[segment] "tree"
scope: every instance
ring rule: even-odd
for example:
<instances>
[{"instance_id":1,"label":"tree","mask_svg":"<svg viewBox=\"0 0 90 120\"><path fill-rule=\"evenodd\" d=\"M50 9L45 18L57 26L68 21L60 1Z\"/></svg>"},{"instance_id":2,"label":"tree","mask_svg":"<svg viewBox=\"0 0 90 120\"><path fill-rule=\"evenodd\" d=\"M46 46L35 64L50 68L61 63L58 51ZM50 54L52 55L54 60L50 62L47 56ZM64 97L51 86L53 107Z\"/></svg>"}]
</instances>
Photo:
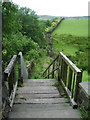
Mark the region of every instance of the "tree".
<instances>
[{"instance_id":1,"label":"tree","mask_svg":"<svg viewBox=\"0 0 90 120\"><path fill-rule=\"evenodd\" d=\"M22 31L21 29L22 34L28 36L29 37L40 45L42 44L40 44L43 39L43 34L42 29L39 23L38 17L35 13L35 12L30 9L25 7L26 8L20 8L19 13L18 12L19 17L22 22Z\"/></svg>"},{"instance_id":2,"label":"tree","mask_svg":"<svg viewBox=\"0 0 90 120\"><path fill-rule=\"evenodd\" d=\"M3 35L7 35L8 36L12 34L12 33L16 33L17 32L21 29L21 24L19 19L18 16L17 11L18 13L18 6L13 4L14 3L8 2L3 2L2 7L3 17L2 15L3 23L2 29L3 31Z\"/></svg>"},{"instance_id":3,"label":"tree","mask_svg":"<svg viewBox=\"0 0 90 120\"><path fill-rule=\"evenodd\" d=\"M50 27L52 23L50 20L47 20L46 23L46 27Z\"/></svg>"}]
</instances>

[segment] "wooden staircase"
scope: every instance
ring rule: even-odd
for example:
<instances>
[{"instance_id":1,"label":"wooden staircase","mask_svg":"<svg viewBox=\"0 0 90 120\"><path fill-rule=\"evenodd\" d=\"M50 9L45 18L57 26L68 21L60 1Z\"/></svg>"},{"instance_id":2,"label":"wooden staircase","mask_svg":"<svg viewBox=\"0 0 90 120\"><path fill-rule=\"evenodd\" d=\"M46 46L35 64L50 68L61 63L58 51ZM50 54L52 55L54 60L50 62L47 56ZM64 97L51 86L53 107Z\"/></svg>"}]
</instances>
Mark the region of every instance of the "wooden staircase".
<instances>
[{"instance_id":1,"label":"wooden staircase","mask_svg":"<svg viewBox=\"0 0 90 120\"><path fill-rule=\"evenodd\" d=\"M54 83L57 81L54 79L26 79L23 87L18 87L17 92L16 90L16 95L12 109L12 111L10 112L8 117L9 119L14 118L14 119L17 118L80 118L80 114L78 110L74 109L72 109L72 105L71 107L69 102L68 104L68 99L64 98L60 95L58 90L57 89L54 85Z\"/></svg>"},{"instance_id":2,"label":"wooden staircase","mask_svg":"<svg viewBox=\"0 0 90 120\"><path fill-rule=\"evenodd\" d=\"M47 79L28 79L28 73L21 51L18 55L14 55L11 60L4 72L3 79L3 96L2 101L3 99L3 105L2 109L3 113L2 112L3 119L7 119L6 118L10 119L14 118L14 120L18 118L80 118L80 113L78 109L72 109L78 107L77 101L79 88L79 83L81 82L82 78L82 71L73 64L63 53L59 53L56 57L47 68L44 72L42 77ZM59 87L61 90L63 85L63 88L67 94L68 98L63 97L62 94L62 90L60 93L58 90L55 86L55 84L57 81L61 84ZM23 82L23 86L22 87L18 87L19 84L22 84Z\"/></svg>"}]
</instances>

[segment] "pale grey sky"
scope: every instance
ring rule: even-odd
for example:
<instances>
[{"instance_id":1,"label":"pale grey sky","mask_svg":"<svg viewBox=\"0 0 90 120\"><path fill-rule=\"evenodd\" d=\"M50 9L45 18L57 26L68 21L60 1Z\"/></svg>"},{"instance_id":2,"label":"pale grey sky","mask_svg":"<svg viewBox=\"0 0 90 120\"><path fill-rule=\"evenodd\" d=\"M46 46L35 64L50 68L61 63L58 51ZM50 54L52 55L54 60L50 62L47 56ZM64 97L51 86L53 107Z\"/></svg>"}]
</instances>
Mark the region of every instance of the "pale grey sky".
<instances>
[{"instance_id":1,"label":"pale grey sky","mask_svg":"<svg viewBox=\"0 0 90 120\"><path fill-rule=\"evenodd\" d=\"M35 12L39 15L46 15L61 16L88 16L88 4L89 0L12 0L14 4L15 3L17 4L21 7L26 7L30 8L35 11L37 11Z\"/></svg>"}]
</instances>

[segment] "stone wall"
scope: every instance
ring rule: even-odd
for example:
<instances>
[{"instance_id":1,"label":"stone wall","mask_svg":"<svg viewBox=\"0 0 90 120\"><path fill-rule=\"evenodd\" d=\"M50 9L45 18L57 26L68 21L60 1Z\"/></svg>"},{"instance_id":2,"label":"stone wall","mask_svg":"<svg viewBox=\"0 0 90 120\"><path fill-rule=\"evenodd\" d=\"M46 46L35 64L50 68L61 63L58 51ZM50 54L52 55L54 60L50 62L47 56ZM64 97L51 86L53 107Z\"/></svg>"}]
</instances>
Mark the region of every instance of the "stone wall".
<instances>
[{"instance_id":1,"label":"stone wall","mask_svg":"<svg viewBox=\"0 0 90 120\"><path fill-rule=\"evenodd\" d=\"M63 17L57 24L51 31L47 32L47 34L52 34L53 31L57 29L57 28L61 23L64 19Z\"/></svg>"},{"instance_id":2,"label":"stone wall","mask_svg":"<svg viewBox=\"0 0 90 120\"><path fill-rule=\"evenodd\" d=\"M88 111L90 111L90 82L81 82L79 85L79 91L78 98L78 102L79 106L84 106L84 108Z\"/></svg>"}]
</instances>

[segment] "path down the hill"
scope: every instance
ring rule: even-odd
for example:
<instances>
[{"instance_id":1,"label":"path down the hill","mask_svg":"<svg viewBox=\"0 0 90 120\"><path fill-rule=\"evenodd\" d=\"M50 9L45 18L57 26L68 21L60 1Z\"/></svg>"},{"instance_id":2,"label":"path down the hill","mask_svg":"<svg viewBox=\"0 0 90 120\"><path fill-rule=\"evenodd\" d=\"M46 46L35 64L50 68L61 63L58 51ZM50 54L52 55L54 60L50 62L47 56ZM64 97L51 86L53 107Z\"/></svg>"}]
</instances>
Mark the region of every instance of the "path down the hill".
<instances>
[{"instance_id":1,"label":"path down the hill","mask_svg":"<svg viewBox=\"0 0 90 120\"><path fill-rule=\"evenodd\" d=\"M68 101L67 98L63 98L60 94L56 87L55 88L54 83L57 81L54 79L26 79L28 80L24 80L24 86L22 87L18 87L16 94L16 95L12 109L12 110L9 114L9 119L12 118L44 118L80 118L80 111L79 113L78 109L73 109L71 105L70 107L70 103L66 102Z\"/></svg>"}]
</instances>

